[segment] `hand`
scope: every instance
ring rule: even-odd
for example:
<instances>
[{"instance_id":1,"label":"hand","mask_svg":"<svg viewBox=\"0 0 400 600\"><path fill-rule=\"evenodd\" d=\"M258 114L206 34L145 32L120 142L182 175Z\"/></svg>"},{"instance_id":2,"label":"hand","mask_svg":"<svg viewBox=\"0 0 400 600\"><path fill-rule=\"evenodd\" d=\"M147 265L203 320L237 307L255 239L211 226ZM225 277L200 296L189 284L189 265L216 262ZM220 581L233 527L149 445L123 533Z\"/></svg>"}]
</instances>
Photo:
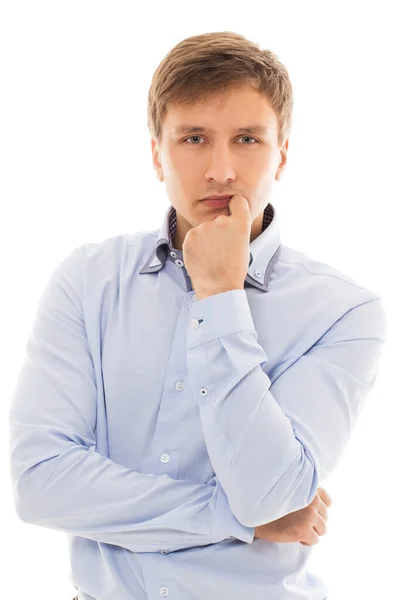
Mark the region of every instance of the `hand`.
<instances>
[{"instance_id":1,"label":"hand","mask_svg":"<svg viewBox=\"0 0 400 600\"><path fill-rule=\"evenodd\" d=\"M331 507L332 501L328 493L324 488L319 487L315 496L311 504L304 508L293 512L267 524L255 527L254 538L260 538L274 542L299 542L305 546L316 545L319 541L319 536L325 534L327 530L325 522L328 520L328 514L327 507Z\"/></svg>"},{"instance_id":2,"label":"hand","mask_svg":"<svg viewBox=\"0 0 400 600\"><path fill-rule=\"evenodd\" d=\"M210 295L233 289L244 289L244 283L248 269L250 257L250 248L251 216L247 200L242 195L234 195L229 202L230 215L221 214L213 220L204 222L188 231L186 235L182 246L184 262L196 293L197 299L201 299Z\"/></svg>"}]
</instances>

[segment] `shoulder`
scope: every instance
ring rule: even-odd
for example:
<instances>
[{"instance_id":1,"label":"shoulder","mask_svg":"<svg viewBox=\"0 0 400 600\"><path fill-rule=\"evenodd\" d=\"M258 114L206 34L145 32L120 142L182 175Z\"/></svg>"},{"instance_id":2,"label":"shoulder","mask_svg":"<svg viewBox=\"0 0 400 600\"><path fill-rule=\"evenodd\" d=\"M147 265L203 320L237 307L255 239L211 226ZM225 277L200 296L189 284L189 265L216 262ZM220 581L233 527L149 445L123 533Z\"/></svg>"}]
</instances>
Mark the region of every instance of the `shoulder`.
<instances>
[{"instance_id":1,"label":"shoulder","mask_svg":"<svg viewBox=\"0 0 400 600\"><path fill-rule=\"evenodd\" d=\"M334 292L347 294L355 298L359 297L362 300L374 299L380 297L379 293L367 287L360 282L343 271L335 267L320 260L311 257L305 253L294 249L282 244L280 255L278 261L282 270L305 280L306 285L313 286Z\"/></svg>"}]
</instances>

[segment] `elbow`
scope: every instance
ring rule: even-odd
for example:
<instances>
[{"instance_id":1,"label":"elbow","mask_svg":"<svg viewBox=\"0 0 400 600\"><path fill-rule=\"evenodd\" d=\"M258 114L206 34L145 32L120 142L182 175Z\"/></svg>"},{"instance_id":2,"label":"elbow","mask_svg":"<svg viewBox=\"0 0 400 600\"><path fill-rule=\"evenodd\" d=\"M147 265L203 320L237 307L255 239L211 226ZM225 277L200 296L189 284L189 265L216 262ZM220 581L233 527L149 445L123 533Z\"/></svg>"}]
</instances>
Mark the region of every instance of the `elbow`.
<instances>
[{"instance_id":1,"label":"elbow","mask_svg":"<svg viewBox=\"0 0 400 600\"><path fill-rule=\"evenodd\" d=\"M316 495L319 483L318 471L313 461L309 460L302 453L290 466L277 481L271 482L266 493L264 488L262 497L258 498L242 495L240 502L236 502L234 513L239 522L246 527L255 527L275 521L291 513L304 508L310 504Z\"/></svg>"},{"instance_id":2,"label":"elbow","mask_svg":"<svg viewBox=\"0 0 400 600\"><path fill-rule=\"evenodd\" d=\"M15 512L18 518L22 521L29 524L36 524L37 511L34 507L37 506L37 502L33 500L32 485L32 481L29 481L30 486L25 484L23 478L19 477L13 484L13 495Z\"/></svg>"},{"instance_id":3,"label":"elbow","mask_svg":"<svg viewBox=\"0 0 400 600\"><path fill-rule=\"evenodd\" d=\"M17 517L22 521L31 524L39 524L40 519L46 509L46 498L48 507L50 494L45 489L44 485L40 483L40 464L36 464L12 477L12 489L14 502L14 506Z\"/></svg>"}]
</instances>

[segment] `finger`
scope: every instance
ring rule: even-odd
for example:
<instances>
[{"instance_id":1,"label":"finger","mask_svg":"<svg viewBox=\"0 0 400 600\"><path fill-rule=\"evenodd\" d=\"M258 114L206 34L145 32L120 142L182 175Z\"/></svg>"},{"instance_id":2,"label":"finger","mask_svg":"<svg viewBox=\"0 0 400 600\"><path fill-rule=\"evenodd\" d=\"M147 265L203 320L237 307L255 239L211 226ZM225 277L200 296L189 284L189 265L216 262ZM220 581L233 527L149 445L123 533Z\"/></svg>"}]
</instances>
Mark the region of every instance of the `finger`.
<instances>
[{"instance_id":1,"label":"finger","mask_svg":"<svg viewBox=\"0 0 400 600\"><path fill-rule=\"evenodd\" d=\"M325 520L318 514L316 518L315 523L313 527L314 530L319 536L324 535L327 531L327 526Z\"/></svg>"},{"instance_id":2,"label":"finger","mask_svg":"<svg viewBox=\"0 0 400 600\"><path fill-rule=\"evenodd\" d=\"M315 509L321 516L325 521L327 521L329 517L328 514L328 509L324 502L322 501L320 501L318 505L318 506L315 507Z\"/></svg>"},{"instance_id":3,"label":"finger","mask_svg":"<svg viewBox=\"0 0 400 600\"><path fill-rule=\"evenodd\" d=\"M307 541L302 541L300 542L302 545L309 546L317 544L319 541L319 536L315 529L313 529L312 532L308 532L306 537Z\"/></svg>"},{"instance_id":4,"label":"finger","mask_svg":"<svg viewBox=\"0 0 400 600\"><path fill-rule=\"evenodd\" d=\"M318 495L323 502L324 502L327 507L331 506L332 502L331 496L328 493L324 488L320 487L319 487L317 491Z\"/></svg>"}]
</instances>

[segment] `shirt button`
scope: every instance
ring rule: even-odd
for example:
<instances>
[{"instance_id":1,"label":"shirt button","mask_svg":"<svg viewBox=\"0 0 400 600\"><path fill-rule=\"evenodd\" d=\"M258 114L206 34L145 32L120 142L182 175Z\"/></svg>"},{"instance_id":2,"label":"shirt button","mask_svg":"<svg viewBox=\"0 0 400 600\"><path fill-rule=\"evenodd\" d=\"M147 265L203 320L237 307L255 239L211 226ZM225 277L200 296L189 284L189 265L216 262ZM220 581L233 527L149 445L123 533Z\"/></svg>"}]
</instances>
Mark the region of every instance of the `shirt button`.
<instances>
[{"instance_id":1,"label":"shirt button","mask_svg":"<svg viewBox=\"0 0 400 600\"><path fill-rule=\"evenodd\" d=\"M169 592L168 588L163 586L159 589L159 593L162 597L166 597L169 593Z\"/></svg>"},{"instance_id":2,"label":"shirt button","mask_svg":"<svg viewBox=\"0 0 400 600\"><path fill-rule=\"evenodd\" d=\"M184 389L184 385L182 381L178 381L175 385L175 386L178 391L182 391Z\"/></svg>"},{"instance_id":3,"label":"shirt button","mask_svg":"<svg viewBox=\"0 0 400 600\"><path fill-rule=\"evenodd\" d=\"M201 395L205 396L209 393L208 392L206 388L201 388L200 392L201 394Z\"/></svg>"},{"instance_id":4,"label":"shirt button","mask_svg":"<svg viewBox=\"0 0 400 600\"><path fill-rule=\"evenodd\" d=\"M197 328L199 327L199 323L197 319L192 319L191 323L191 327L193 328Z\"/></svg>"},{"instance_id":5,"label":"shirt button","mask_svg":"<svg viewBox=\"0 0 400 600\"><path fill-rule=\"evenodd\" d=\"M171 257L176 258L177 254L173 251L171 251L170 254Z\"/></svg>"},{"instance_id":6,"label":"shirt button","mask_svg":"<svg viewBox=\"0 0 400 600\"><path fill-rule=\"evenodd\" d=\"M175 264L179 266L179 267L183 267L184 263L179 259L178 258L175 262Z\"/></svg>"},{"instance_id":7,"label":"shirt button","mask_svg":"<svg viewBox=\"0 0 400 600\"><path fill-rule=\"evenodd\" d=\"M167 554L170 552L167 550L161 550L160 552L163 554Z\"/></svg>"},{"instance_id":8,"label":"shirt button","mask_svg":"<svg viewBox=\"0 0 400 600\"><path fill-rule=\"evenodd\" d=\"M167 453L163 453L160 457L160 461L164 463L168 463L170 459L169 454Z\"/></svg>"}]
</instances>

